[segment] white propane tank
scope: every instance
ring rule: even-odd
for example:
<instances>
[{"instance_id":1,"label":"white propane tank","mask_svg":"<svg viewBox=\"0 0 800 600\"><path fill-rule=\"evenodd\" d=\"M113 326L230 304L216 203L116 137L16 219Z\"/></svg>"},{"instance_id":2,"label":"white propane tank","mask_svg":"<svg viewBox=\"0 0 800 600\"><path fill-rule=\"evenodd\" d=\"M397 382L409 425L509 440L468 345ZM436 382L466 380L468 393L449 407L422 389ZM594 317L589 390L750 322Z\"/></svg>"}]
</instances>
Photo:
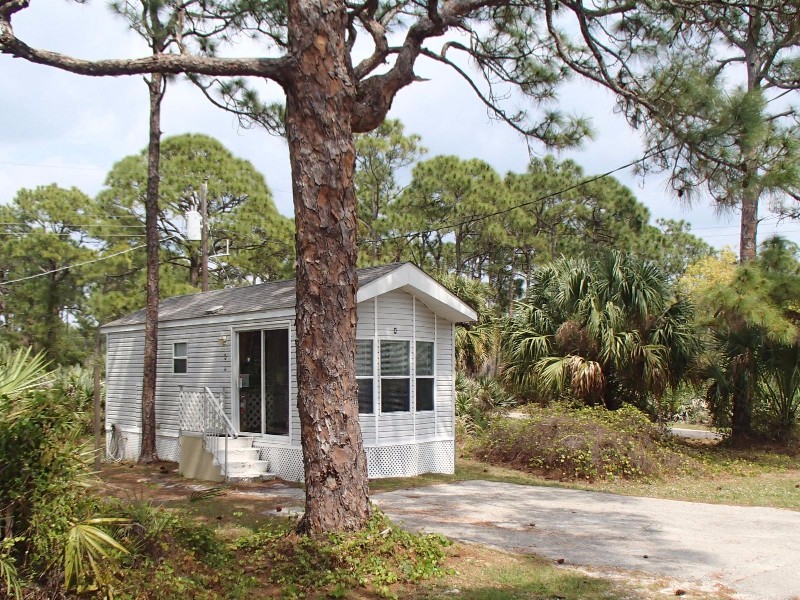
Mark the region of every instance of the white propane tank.
<instances>
[{"instance_id":1,"label":"white propane tank","mask_svg":"<svg viewBox=\"0 0 800 600\"><path fill-rule=\"evenodd\" d=\"M185 219L186 217L186 236L189 241L201 241L201 225L202 221L199 211L193 209L186 212Z\"/></svg>"}]
</instances>

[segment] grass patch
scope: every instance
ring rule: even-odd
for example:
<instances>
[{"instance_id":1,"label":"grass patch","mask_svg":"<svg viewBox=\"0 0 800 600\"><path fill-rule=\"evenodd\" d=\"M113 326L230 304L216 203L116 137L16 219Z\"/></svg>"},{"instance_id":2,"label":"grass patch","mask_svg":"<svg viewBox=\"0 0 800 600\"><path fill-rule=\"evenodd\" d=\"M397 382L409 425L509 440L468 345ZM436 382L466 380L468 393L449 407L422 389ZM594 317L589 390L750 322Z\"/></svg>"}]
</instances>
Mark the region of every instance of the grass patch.
<instances>
[{"instance_id":1,"label":"grass patch","mask_svg":"<svg viewBox=\"0 0 800 600\"><path fill-rule=\"evenodd\" d=\"M751 506L762 506L800 510L800 461L794 452L786 452L773 447L749 448L735 448L720 444L709 444L685 440L675 446L687 459L687 468L681 471L666 474L658 479L646 482L625 481L599 482L591 489L623 494L712 503Z\"/></svg>"},{"instance_id":2,"label":"grass patch","mask_svg":"<svg viewBox=\"0 0 800 600\"><path fill-rule=\"evenodd\" d=\"M417 600L433 600L451 598L474 600L540 600L558 598L565 600L604 600L641 597L628 587L607 580L589 576L574 570L556 567L549 561L535 556L511 554L474 545L456 545L449 552L448 566L452 572L443 578L425 582L413 590L405 590L407 595L403 596Z\"/></svg>"}]
</instances>

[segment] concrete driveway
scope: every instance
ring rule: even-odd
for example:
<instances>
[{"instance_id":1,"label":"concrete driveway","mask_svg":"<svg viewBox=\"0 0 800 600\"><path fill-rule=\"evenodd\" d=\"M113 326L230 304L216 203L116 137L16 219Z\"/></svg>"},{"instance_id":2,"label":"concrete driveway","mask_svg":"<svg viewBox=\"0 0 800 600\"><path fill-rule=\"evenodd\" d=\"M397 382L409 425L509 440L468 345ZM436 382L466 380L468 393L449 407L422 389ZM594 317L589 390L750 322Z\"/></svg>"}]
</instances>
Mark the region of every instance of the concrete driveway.
<instances>
[{"instance_id":1,"label":"concrete driveway","mask_svg":"<svg viewBox=\"0 0 800 600\"><path fill-rule=\"evenodd\" d=\"M457 540L487 544L514 552L535 553L555 559L564 559L566 564L630 570L692 582L708 589L718 585L748 599L786 600L800 594L800 512L779 509L702 504L563 489L477 481L375 494L372 499L391 518L409 528L441 533Z\"/></svg>"}]
</instances>

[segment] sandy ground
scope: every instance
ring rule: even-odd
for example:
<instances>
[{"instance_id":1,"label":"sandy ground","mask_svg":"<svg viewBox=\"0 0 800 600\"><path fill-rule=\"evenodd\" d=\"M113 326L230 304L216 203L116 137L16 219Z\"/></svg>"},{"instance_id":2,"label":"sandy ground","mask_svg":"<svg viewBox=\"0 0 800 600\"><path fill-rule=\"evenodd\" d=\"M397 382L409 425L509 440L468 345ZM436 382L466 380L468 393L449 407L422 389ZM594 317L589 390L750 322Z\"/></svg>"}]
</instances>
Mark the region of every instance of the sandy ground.
<instances>
[{"instance_id":1,"label":"sandy ground","mask_svg":"<svg viewBox=\"0 0 800 600\"><path fill-rule=\"evenodd\" d=\"M516 552L536 553L575 566L604 569L620 569L667 577L707 590L716 589L729 591L744 599L786 600L800 596L800 512L769 508L727 506L623 496L601 493L480 481L473 481L377 494L372 498L391 518L409 528L441 533L456 540L485 544Z\"/></svg>"}]
</instances>

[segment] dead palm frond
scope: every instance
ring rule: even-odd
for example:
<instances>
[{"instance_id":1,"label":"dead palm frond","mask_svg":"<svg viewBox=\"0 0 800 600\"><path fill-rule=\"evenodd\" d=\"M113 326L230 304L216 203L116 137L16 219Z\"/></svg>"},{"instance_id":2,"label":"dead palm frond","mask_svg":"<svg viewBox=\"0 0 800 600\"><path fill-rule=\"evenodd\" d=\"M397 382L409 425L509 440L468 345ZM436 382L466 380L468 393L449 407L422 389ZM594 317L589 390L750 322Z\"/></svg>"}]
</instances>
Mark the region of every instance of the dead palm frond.
<instances>
[{"instance_id":1,"label":"dead palm frond","mask_svg":"<svg viewBox=\"0 0 800 600\"><path fill-rule=\"evenodd\" d=\"M193 491L189 497L189 502L198 502L220 496L225 494L226 490L225 486L215 486L207 489Z\"/></svg>"}]
</instances>

